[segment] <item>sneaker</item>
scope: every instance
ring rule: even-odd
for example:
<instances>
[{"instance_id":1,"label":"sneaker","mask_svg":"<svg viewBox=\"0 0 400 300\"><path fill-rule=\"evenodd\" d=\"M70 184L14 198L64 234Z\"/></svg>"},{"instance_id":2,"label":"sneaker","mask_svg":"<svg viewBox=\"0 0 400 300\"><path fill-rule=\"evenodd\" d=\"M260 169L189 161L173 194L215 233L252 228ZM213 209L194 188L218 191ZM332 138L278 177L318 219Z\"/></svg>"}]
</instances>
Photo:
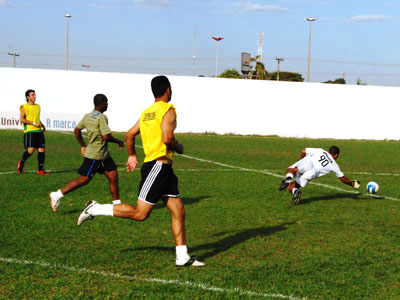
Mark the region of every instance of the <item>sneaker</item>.
<instances>
[{"instance_id":1,"label":"sneaker","mask_svg":"<svg viewBox=\"0 0 400 300\"><path fill-rule=\"evenodd\" d=\"M298 188L297 191L296 189L293 195L293 205L298 205L300 201L301 197L301 192Z\"/></svg>"},{"instance_id":2,"label":"sneaker","mask_svg":"<svg viewBox=\"0 0 400 300\"><path fill-rule=\"evenodd\" d=\"M79 226L84 222L88 220L90 220L94 219L94 215L93 217L89 212L89 208L90 210L92 208L94 204L97 204L97 202L93 200L92 200L88 202L86 207L81 213L78 218L77 222L77 226Z\"/></svg>"},{"instance_id":3,"label":"sneaker","mask_svg":"<svg viewBox=\"0 0 400 300\"><path fill-rule=\"evenodd\" d=\"M182 262L177 260L176 262L176 266L181 267L204 267L205 265L206 264L195 259L195 257L190 257L186 262Z\"/></svg>"},{"instance_id":4,"label":"sneaker","mask_svg":"<svg viewBox=\"0 0 400 300\"><path fill-rule=\"evenodd\" d=\"M21 159L19 162L18 160L17 173L20 174L23 172L23 167L24 165Z\"/></svg>"},{"instance_id":5,"label":"sneaker","mask_svg":"<svg viewBox=\"0 0 400 300\"><path fill-rule=\"evenodd\" d=\"M293 180L294 179L289 177L287 178L281 182L281 184L279 188L280 192L281 191L287 188L289 185Z\"/></svg>"},{"instance_id":6,"label":"sneaker","mask_svg":"<svg viewBox=\"0 0 400 300\"><path fill-rule=\"evenodd\" d=\"M37 175L49 175L50 173L43 170L39 170L41 171L37 171Z\"/></svg>"},{"instance_id":7,"label":"sneaker","mask_svg":"<svg viewBox=\"0 0 400 300\"><path fill-rule=\"evenodd\" d=\"M60 200L57 195L57 192L52 192L49 194L50 202L50 206L54 213L57 209L60 203Z\"/></svg>"}]
</instances>

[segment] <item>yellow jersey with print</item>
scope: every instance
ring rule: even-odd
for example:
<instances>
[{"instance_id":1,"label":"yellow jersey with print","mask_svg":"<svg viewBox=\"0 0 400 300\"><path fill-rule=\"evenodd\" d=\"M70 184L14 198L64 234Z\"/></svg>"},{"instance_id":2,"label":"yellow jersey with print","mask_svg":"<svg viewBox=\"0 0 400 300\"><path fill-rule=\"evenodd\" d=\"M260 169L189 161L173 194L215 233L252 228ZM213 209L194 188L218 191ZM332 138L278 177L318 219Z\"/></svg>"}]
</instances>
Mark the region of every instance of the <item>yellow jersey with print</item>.
<instances>
[{"instance_id":1,"label":"yellow jersey with print","mask_svg":"<svg viewBox=\"0 0 400 300\"><path fill-rule=\"evenodd\" d=\"M26 103L20 106L20 112L24 107L25 115L25 119L26 119L33 122L38 123L40 122L40 114L41 110L40 105L36 104L32 104ZM42 130L40 127L28 124L22 123L24 133L31 132L41 132Z\"/></svg>"},{"instance_id":2,"label":"yellow jersey with print","mask_svg":"<svg viewBox=\"0 0 400 300\"><path fill-rule=\"evenodd\" d=\"M173 151L169 150L166 145L162 141L162 123L164 115L172 108L176 114L176 111L173 105L162 101L157 101L152 105L142 112L140 119L140 132L142 139L143 146L145 154L144 162L149 162L161 157L165 157L173 161L174 155ZM175 125L176 128L176 122Z\"/></svg>"}]
</instances>

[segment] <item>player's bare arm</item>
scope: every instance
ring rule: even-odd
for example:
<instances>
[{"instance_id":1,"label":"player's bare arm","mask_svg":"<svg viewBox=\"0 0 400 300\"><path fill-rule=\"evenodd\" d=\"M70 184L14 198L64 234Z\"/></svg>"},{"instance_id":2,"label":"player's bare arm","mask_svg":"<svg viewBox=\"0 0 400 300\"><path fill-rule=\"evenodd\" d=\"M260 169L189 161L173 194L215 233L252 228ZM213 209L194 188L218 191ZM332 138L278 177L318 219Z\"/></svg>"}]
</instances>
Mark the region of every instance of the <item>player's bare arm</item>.
<instances>
[{"instance_id":1,"label":"player's bare arm","mask_svg":"<svg viewBox=\"0 0 400 300\"><path fill-rule=\"evenodd\" d=\"M339 177L339 180L343 182L343 183L353 187L356 188L360 188L360 182L358 180L354 180L352 181L348 178L344 176L343 177Z\"/></svg>"},{"instance_id":2,"label":"player's bare arm","mask_svg":"<svg viewBox=\"0 0 400 300\"><path fill-rule=\"evenodd\" d=\"M125 138L127 150L129 155L128 160L126 164L127 170L133 172L136 168L138 161L135 148L135 138L140 132L140 120L138 120L134 126L130 129L128 131L126 134L126 140Z\"/></svg>"},{"instance_id":3,"label":"player's bare arm","mask_svg":"<svg viewBox=\"0 0 400 300\"><path fill-rule=\"evenodd\" d=\"M84 156L86 149L86 145L83 139L82 134L82 130L78 128L75 128L74 131L75 136L77 140L81 147L81 156Z\"/></svg>"},{"instance_id":4,"label":"player's bare arm","mask_svg":"<svg viewBox=\"0 0 400 300\"><path fill-rule=\"evenodd\" d=\"M301 158L304 158L306 155L306 149L303 149L301 152Z\"/></svg>"},{"instance_id":5,"label":"player's bare arm","mask_svg":"<svg viewBox=\"0 0 400 300\"><path fill-rule=\"evenodd\" d=\"M183 154L184 150L184 149L183 145L178 142L175 138L174 134L176 119L176 115L174 110L173 109L169 109L169 111L164 115L161 128L162 128L162 140L164 144L166 144L169 149L178 153L179 154Z\"/></svg>"},{"instance_id":6,"label":"player's bare arm","mask_svg":"<svg viewBox=\"0 0 400 300\"><path fill-rule=\"evenodd\" d=\"M41 127L42 126L38 126L41 125L41 121L40 123L36 123L32 121L27 120L26 117L25 110L23 106L21 106L20 111L20 122L25 124L30 125Z\"/></svg>"},{"instance_id":7,"label":"player's bare arm","mask_svg":"<svg viewBox=\"0 0 400 300\"><path fill-rule=\"evenodd\" d=\"M105 134L107 135L103 135L103 139L109 142L118 144L120 149L123 149L124 147L124 142L112 136L112 134Z\"/></svg>"}]
</instances>

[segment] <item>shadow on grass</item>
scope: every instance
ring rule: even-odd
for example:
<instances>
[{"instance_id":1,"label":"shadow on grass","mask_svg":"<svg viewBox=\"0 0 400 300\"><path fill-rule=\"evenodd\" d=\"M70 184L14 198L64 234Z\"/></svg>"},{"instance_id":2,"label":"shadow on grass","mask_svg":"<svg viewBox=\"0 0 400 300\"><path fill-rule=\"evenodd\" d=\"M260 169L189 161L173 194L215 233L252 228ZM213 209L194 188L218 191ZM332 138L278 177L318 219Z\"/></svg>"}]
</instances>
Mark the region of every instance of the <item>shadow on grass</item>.
<instances>
[{"instance_id":1,"label":"shadow on grass","mask_svg":"<svg viewBox=\"0 0 400 300\"><path fill-rule=\"evenodd\" d=\"M231 248L248 240L255 237L267 236L275 233L281 231L286 230L286 226L295 224L295 222L288 223L284 223L280 225L276 226L268 227L261 227L244 230L238 232L215 242L203 244L193 247L189 247L190 254L199 251L204 250L207 252L197 257L201 260L207 259L219 254L227 251ZM163 251L174 252L176 247L166 247L154 246L152 247L142 247L122 250L122 252L134 251L141 250L148 250ZM213 236L219 236L226 233L226 232L216 234Z\"/></svg>"},{"instance_id":2,"label":"shadow on grass","mask_svg":"<svg viewBox=\"0 0 400 300\"><path fill-rule=\"evenodd\" d=\"M299 204L297 205L302 205L312 203L310 202L318 201L333 200L347 198L356 199L360 199L360 196L363 196L363 194L359 194L341 193L337 193L335 194L327 195L318 197L306 198L301 198L301 200Z\"/></svg>"},{"instance_id":3,"label":"shadow on grass","mask_svg":"<svg viewBox=\"0 0 400 300\"><path fill-rule=\"evenodd\" d=\"M213 197L210 196L199 196L201 197L187 198L182 198L182 203L183 201L184 206L193 204L198 202L204 199L208 199ZM156 205L154 208L155 209L167 208L163 201L160 200Z\"/></svg>"}]
</instances>

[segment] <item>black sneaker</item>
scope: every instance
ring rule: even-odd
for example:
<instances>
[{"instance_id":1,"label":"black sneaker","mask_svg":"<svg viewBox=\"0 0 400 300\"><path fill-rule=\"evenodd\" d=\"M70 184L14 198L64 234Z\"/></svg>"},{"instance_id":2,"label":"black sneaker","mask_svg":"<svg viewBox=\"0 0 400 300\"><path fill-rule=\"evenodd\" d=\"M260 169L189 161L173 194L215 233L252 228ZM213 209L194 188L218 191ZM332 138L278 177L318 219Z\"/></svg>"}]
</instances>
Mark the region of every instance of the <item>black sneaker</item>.
<instances>
[{"instance_id":1,"label":"black sneaker","mask_svg":"<svg viewBox=\"0 0 400 300\"><path fill-rule=\"evenodd\" d=\"M298 205L300 201L301 197L301 192L298 188L297 191L296 189L293 195L293 205Z\"/></svg>"},{"instance_id":2,"label":"black sneaker","mask_svg":"<svg viewBox=\"0 0 400 300\"><path fill-rule=\"evenodd\" d=\"M293 180L293 179L289 177L287 178L281 182L281 184L279 188L280 192L281 191L287 188L289 185Z\"/></svg>"}]
</instances>

